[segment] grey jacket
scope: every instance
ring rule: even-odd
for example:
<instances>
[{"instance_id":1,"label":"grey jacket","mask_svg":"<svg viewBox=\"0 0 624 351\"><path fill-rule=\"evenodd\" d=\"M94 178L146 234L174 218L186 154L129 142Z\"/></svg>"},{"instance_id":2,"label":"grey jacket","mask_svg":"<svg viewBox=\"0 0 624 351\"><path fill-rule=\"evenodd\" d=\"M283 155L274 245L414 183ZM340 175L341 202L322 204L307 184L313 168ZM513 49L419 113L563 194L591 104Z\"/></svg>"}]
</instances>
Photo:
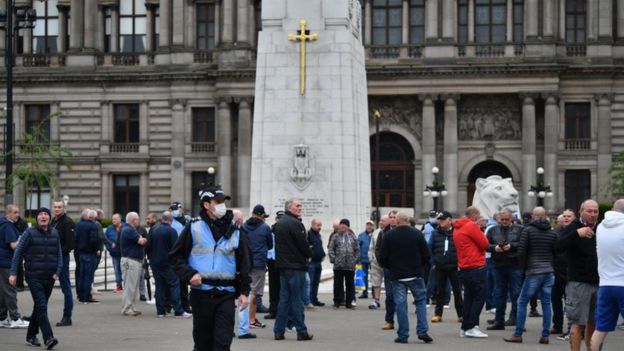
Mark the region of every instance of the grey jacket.
<instances>
[{"instance_id":1,"label":"grey jacket","mask_svg":"<svg viewBox=\"0 0 624 351\"><path fill-rule=\"evenodd\" d=\"M360 257L360 252L358 239L353 232L350 231L344 234L340 233L334 235L329 245L328 255L331 263L334 264L334 269L339 270L349 270L354 271L357 263Z\"/></svg>"}]
</instances>

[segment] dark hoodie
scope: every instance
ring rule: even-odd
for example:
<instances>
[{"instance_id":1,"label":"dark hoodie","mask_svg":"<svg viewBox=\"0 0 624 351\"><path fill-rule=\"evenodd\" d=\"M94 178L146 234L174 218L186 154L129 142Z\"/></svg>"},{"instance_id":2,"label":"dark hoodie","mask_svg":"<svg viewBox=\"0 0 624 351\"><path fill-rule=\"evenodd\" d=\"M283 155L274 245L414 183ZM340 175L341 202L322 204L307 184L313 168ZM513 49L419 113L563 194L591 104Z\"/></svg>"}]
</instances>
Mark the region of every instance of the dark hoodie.
<instances>
[{"instance_id":1,"label":"dark hoodie","mask_svg":"<svg viewBox=\"0 0 624 351\"><path fill-rule=\"evenodd\" d=\"M556 251L555 246L557 239L557 234L551 229L550 224L547 220L537 220L527 225L522 232L518 244L518 257L521 267L524 267L526 275L533 275L554 272Z\"/></svg>"},{"instance_id":2,"label":"dark hoodie","mask_svg":"<svg viewBox=\"0 0 624 351\"><path fill-rule=\"evenodd\" d=\"M599 280L598 269L597 270L598 261L596 247L596 239L594 235L592 238L581 238L578 234L577 230L586 226L577 218L560 232L556 245L558 252L565 252L568 260L568 281L572 281L593 284L598 284Z\"/></svg>"},{"instance_id":3,"label":"dark hoodie","mask_svg":"<svg viewBox=\"0 0 624 351\"><path fill-rule=\"evenodd\" d=\"M250 247L252 256L252 267L255 269L266 269L267 255L268 250L273 248L272 232L270 227L263 221L257 218L252 217L243 224L242 229L248 234Z\"/></svg>"}]
</instances>

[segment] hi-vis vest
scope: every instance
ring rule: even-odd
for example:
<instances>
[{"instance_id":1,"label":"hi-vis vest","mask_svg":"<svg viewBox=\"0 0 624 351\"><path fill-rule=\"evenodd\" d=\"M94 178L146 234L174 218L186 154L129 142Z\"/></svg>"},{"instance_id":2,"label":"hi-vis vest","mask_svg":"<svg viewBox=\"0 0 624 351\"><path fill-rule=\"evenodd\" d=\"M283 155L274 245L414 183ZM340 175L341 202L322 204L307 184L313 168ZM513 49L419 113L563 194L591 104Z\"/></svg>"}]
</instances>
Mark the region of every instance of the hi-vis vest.
<instances>
[{"instance_id":1,"label":"hi-vis vest","mask_svg":"<svg viewBox=\"0 0 624 351\"><path fill-rule=\"evenodd\" d=\"M237 270L235 251L238 247L240 234L237 229L229 239L222 236L216 244L210 228L205 221L199 220L191 224L191 231L193 242L191 253L189 259L189 264L193 269L197 270L203 279L218 280L226 281L235 279ZM234 286L215 286L207 284L202 284L198 287L192 286L192 288L204 290L209 290L216 289L224 291L235 292Z\"/></svg>"}]
</instances>

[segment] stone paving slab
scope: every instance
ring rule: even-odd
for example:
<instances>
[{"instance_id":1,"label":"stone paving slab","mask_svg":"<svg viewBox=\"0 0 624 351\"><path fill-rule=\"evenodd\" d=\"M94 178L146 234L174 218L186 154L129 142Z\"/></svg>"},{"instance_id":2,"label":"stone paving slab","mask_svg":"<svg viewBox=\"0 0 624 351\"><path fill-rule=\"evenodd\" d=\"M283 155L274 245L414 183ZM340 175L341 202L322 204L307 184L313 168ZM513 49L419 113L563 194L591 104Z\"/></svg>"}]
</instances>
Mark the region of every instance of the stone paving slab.
<instances>
[{"instance_id":1,"label":"stone paving slab","mask_svg":"<svg viewBox=\"0 0 624 351\"><path fill-rule=\"evenodd\" d=\"M395 344L393 340L396 336L395 331L381 331L384 309L373 311L368 309L369 300L358 300L357 310L334 309L330 307L324 307L312 312L306 312L306 322L310 332L315 335L312 342L296 342L296 333L286 333L285 341L273 341L272 321L267 321L267 328L251 330L259 336L254 340L234 340L232 351L273 351L290 350L305 351L310 350L339 351L428 349L446 351L476 350L483 351L516 350L569 350L568 344L553 337L550 345L539 345L538 341L541 318L529 318L523 344L508 344L503 342L502 337L511 334L512 330L489 332L489 339L468 339L458 337L459 324L455 320L454 308L444 310L444 323L430 324L430 335L435 339L433 344L425 345L412 334L408 345ZM120 314L120 295L110 292L102 292L95 296L102 303L97 305L75 304L72 327L57 328L53 325L62 317L63 300L60 289L55 289L51 297L49 312L55 335L59 340L58 350L94 350L98 351L113 350L176 350L191 351L193 345L191 336L192 320L181 320L173 318L157 319L154 306L140 301L138 309L144 313L139 317L125 317ZM0 350L27 350L32 349L24 344L26 330L0 329ZM624 342L624 331L618 330L608 336L604 351L620 351ZM25 291L18 294L20 313L31 314L32 304L29 292ZM415 316L410 305L410 332L414 334ZM326 303L331 302L331 294L324 293L319 297ZM485 329L485 320L494 315L483 313L480 326ZM321 291L328 291L331 281L323 283ZM431 319L433 310L433 306L427 310Z\"/></svg>"}]
</instances>

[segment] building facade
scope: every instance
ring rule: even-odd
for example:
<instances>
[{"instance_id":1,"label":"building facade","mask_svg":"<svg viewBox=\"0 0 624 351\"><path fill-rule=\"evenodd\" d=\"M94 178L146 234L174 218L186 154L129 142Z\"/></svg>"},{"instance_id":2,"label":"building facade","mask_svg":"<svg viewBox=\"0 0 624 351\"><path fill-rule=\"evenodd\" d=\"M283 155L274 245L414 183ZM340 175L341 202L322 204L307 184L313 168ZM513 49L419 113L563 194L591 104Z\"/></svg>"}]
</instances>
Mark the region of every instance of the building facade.
<instances>
[{"instance_id":1,"label":"building facade","mask_svg":"<svg viewBox=\"0 0 624 351\"><path fill-rule=\"evenodd\" d=\"M528 188L542 180L535 169L544 167L543 183L551 186L554 196L544 200L548 210L576 207L587 196L603 197L613 156L624 150L624 0L360 0L368 82L373 206L412 208L417 214L430 210L433 200L423 195L423 189L436 180L445 184L449 195L440 199L439 206L456 213L471 202L476 178L496 174L514 179L523 212L534 206L537 200L528 196ZM15 40L14 107L17 163L28 157L19 143L20 136L51 113L59 115L45 123L50 143L69 149L71 169L61 164L55 165L61 181L58 195L69 195L72 214L84 207L101 207L108 213L138 210L141 214L163 211L174 200L198 211L197 190L208 184L222 184L233 196L232 206L248 208L257 33L262 28L260 0L49 0L45 2L16 0L16 5L37 9L36 27L20 30ZM37 189L27 203L20 189L14 189L15 201L24 208L45 204L52 195L48 189ZM292 6L296 1L276 0ZM380 111L381 119L375 119L373 111ZM441 171L435 176L431 171L435 166ZM7 120L1 118L3 132Z\"/></svg>"}]
</instances>

